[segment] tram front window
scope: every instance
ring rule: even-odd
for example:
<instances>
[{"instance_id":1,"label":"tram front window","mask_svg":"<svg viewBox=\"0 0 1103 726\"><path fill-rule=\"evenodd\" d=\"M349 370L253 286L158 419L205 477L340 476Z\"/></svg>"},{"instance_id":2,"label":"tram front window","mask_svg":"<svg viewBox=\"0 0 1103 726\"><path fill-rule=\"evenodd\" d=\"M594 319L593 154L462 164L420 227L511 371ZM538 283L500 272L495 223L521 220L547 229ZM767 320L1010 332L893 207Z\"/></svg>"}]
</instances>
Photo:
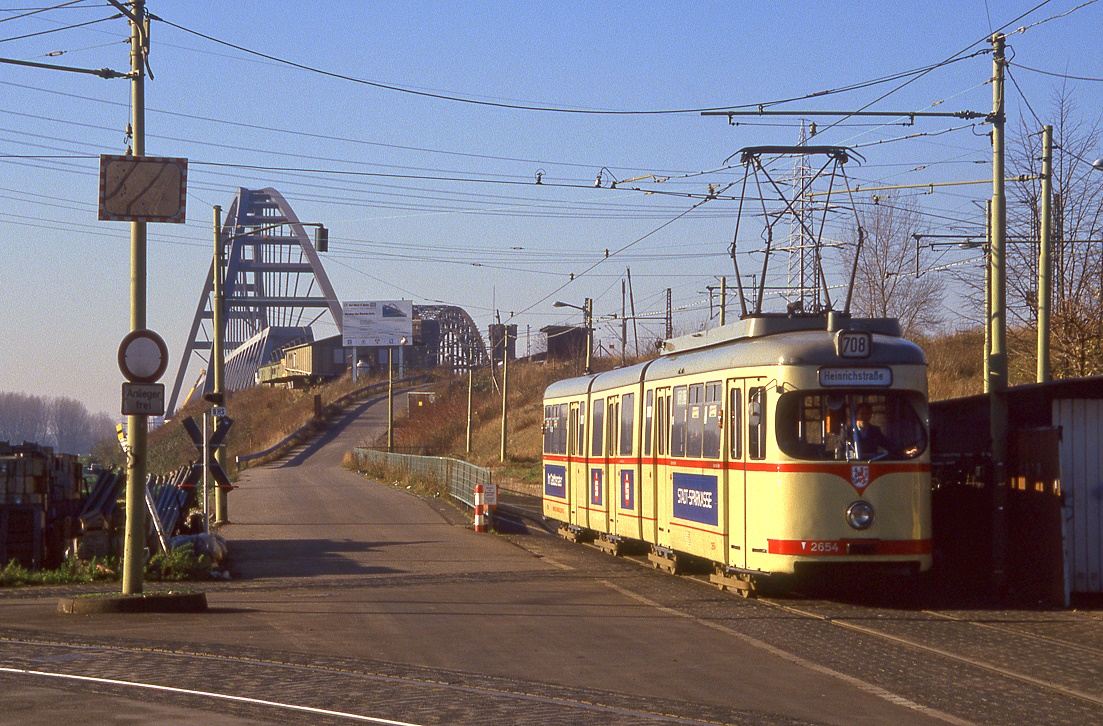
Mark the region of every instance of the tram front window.
<instances>
[{"instance_id":1,"label":"tram front window","mask_svg":"<svg viewBox=\"0 0 1103 726\"><path fill-rule=\"evenodd\" d=\"M916 458L926 450L928 441L925 428L908 395L896 392L874 394L867 392L807 392L797 391L783 394L778 401L776 421L778 443L783 452L795 458L814 460L903 460Z\"/></svg>"}]
</instances>

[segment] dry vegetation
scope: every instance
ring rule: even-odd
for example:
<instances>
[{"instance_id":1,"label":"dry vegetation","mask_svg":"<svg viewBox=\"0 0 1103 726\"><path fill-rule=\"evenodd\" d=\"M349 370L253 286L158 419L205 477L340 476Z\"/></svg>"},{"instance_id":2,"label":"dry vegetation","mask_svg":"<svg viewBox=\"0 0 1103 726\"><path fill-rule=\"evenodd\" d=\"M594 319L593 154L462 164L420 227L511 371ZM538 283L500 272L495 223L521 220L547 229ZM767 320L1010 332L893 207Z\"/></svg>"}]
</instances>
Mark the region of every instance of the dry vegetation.
<instances>
[{"instance_id":1,"label":"dry vegetation","mask_svg":"<svg viewBox=\"0 0 1103 726\"><path fill-rule=\"evenodd\" d=\"M319 395L323 408L355 388L380 382L380 378L360 379L355 385L347 375L332 382L305 390L296 390L259 386L231 393L226 400L227 414L234 422L226 440L228 469L233 477L235 456L263 450L277 443L312 419L314 412L314 396ZM208 404L197 400L182 409L172 421L150 432L148 443L148 471L153 474L162 474L199 459L199 455L180 422L189 415L197 420ZM96 459L120 469L125 463L117 443L109 442L95 450Z\"/></svg>"},{"instance_id":2,"label":"dry vegetation","mask_svg":"<svg viewBox=\"0 0 1103 726\"><path fill-rule=\"evenodd\" d=\"M411 418L403 408L396 409L395 446L398 451L454 457L496 470L497 481L514 488L535 490L540 480L542 405L543 392L551 382L582 374L579 362L513 362L510 367L510 405L506 463L500 460L501 430L501 371L482 370L474 374L472 452L466 451L468 377L462 375L425 384L417 390L433 390L438 393L434 406L417 409ZM228 461L232 463L236 455L257 452L273 445L312 419L315 394L320 396L324 407L355 388L348 376L305 391L257 387L233 393L227 402L228 414L235 422L228 437ZM971 330L934 338L917 340L928 358L931 400L980 394L983 390L983 331ZM150 433L149 472L164 473L199 458L197 452L178 422L185 415L197 416L205 404L193 403L168 424ZM1035 364L1033 331L1025 329L1009 333L1011 384L1032 383ZM113 443L99 457L121 467L121 451ZM596 370L610 369L620 361L602 357L594 362ZM385 434L380 440L362 443L379 447L385 444ZM379 382L379 378L359 381L357 387Z\"/></svg>"}]
</instances>

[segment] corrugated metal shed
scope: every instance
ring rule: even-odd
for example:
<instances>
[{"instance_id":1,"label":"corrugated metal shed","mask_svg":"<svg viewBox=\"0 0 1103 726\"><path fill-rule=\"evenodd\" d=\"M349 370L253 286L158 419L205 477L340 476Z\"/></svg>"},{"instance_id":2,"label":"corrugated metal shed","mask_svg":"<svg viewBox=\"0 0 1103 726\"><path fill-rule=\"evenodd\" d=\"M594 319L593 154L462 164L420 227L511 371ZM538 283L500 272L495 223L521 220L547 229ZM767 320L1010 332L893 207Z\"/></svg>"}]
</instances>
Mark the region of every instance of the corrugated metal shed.
<instances>
[{"instance_id":1,"label":"corrugated metal shed","mask_svg":"<svg viewBox=\"0 0 1103 726\"><path fill-rule=\"evenodd\" d=\"M1066 568L1070 587L1073 592L1103 593L1103 454L1100 449L1103 442L1103 399L1059 398L1052 402L1053 425L1058 426L1061 433L1059 444L1061 485L1065 500L1065 536Z\"/></svg>"}]
</instances>

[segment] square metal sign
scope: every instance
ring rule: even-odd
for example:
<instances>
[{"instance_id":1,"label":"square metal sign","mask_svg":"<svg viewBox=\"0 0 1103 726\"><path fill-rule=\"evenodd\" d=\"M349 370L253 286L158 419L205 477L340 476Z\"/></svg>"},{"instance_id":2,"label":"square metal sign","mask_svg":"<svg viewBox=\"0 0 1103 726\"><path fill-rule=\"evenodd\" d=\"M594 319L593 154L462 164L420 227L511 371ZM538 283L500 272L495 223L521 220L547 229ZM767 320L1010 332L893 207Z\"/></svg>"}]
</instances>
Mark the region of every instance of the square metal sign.
<instances>
[{"instance_id":1,"label":"square metal sign","mask_svg":"<svg viewBox=\"0 0 1103 726\"><path fill-rule=\"evenodd\" d=\"M107 221L135 221L185 223L187 179L187 159L142 156L100 155L99 219Z\"/></svg>"}]
</instances>

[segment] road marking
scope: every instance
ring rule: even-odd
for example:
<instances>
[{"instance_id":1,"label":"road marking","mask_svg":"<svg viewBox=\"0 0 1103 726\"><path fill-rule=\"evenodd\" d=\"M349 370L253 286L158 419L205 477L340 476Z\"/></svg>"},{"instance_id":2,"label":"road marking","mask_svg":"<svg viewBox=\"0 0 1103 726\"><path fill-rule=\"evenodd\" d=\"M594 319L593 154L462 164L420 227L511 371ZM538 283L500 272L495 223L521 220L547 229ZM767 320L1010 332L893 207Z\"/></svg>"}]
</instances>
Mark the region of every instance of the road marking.
<instances>
[{"instance_id":1,"label":"road marking","mask_svg":"<svg viewBox=\"0 0 1103 726\"><path fill-rule=\"evenodd\" d=\"M218 662L233 662L313 673L321 672L374 681L427 687L499 698L578 708L583 710L617 714L691 726L719 726L718 722L667 714L604 705L593 701L564 697L546 696L499 688L457 685L434 680L366 673L324 666L310 666L256 658L226 656L151 648L128 647L104 645L86 645L58 642L26 640L0 637L0 643L100 653L156 654L162 656L208 660ZM89 681L116 682L105 679L0 667L0 672L8 671L13 673L32 674ZM117 681L124 685L190 693L182 689L152 685L128 681ZM399 726L418 726L413 724L375 719L374 722ZM259 704L272 703L262 700L239 698ZM350 718L362 720L371 718L349 713ZM307 707L279 704L271 704L293 709ZM222 698L238 698L217 694L210 694ZM189 691L200 695L204 692Z\"/></svg>"},{"instance_id":2,"label":"road marking","mask_svg":"<svg viewBox=\"0 0 1103 726\"><path fill-rule=\"evenodd\" d=\"M409 722L397 721L351 713L240 696L136 682L113 679L65 674L6 667L0 667L0 672L106 684L182 694L285 709L308 713L339 717L357 721L394 726L420 726Z\"/></svg>"},{"instance_id":3,"label":"road marking","mask_svg":"<svg viewBox=\"0 0 1103 726\"><path fill-rule=\"evenodd\" d=\"M668 614L690 620L709 628L723 632L789 662L827 676L841 680L867 693L896 705L908 708L957 726L975 726L972 722L914 702L873 684L813 662L718 623L702 619L690 614L667 607L603 579L602 584L630 598Z\"/></svg>"}]
</instances>

